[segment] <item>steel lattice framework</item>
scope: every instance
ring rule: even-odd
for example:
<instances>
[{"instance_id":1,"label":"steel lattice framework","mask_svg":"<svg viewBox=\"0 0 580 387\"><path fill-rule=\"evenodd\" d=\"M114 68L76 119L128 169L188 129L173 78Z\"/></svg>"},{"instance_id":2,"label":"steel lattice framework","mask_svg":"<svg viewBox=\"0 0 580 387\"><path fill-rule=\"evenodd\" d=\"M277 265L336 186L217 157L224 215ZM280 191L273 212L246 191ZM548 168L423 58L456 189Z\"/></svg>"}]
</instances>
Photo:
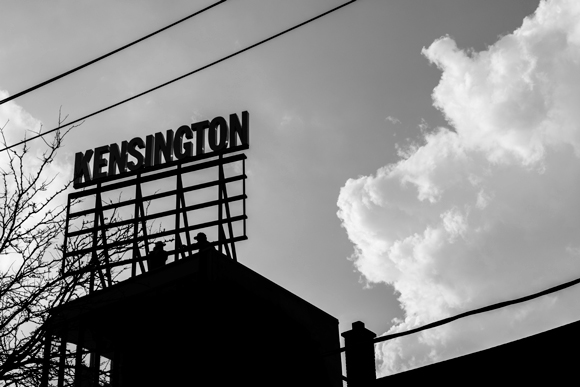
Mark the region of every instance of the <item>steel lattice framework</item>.
<instances>
[{"instance_id":1,"label":"steel lattice framework","mask_svg":"<svg viewBox=\"0 0 580 387\"><path fill-rule=\"evenodd\" d=\"M64 275L90 275L90 284L88 292L109 287L126 277L130 268L131 278L147 271L144 262L150 253L150 243L163 241L171 244L167 252L174 261L190 257L199 246L192 242L191 232L199 231L212 233L216 239L210 244L232 259L237 260L235 241L247 240L246 229L246 155L238 152L249 148L247 144L226 149L218 155L214 153L198 157L193 161L176 161L125 175L121 181L101 182L92 187L68 195L63 267L75 268ZM147 185L158 185L154 193L147 193ZM197 215L204 212L213 214L211 220ZM116 200L111 200L111 194L121 192ZM156 231L151 226L156 222L160 227ZM122 199L127 193L131 198Z\"/></svg>"}]
</instances>

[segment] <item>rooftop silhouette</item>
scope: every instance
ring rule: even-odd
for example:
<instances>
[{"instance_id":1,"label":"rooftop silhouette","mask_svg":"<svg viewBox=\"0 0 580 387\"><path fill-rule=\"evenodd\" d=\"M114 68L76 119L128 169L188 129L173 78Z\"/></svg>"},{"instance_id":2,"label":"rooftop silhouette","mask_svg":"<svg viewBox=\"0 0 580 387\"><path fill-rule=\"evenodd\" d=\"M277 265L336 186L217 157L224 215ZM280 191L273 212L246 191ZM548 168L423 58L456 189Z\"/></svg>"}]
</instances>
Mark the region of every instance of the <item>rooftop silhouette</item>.
<instances>
[{"instance_id":1,"label":"rooftop silhouette","mask_svg":"<svg viewBox=\"0 0 580 387\"><path fill-rule=\"evenodd\" d=\"M52 311L50 325L52 334L65 340L73 353L80 348L86 353L112 360L109 380L112 386L181 385L186 382L214 385L230 385L249 382L253 385L295 386L300 385L341 386L340 356L324 357L324 353L339 348L338 320L285 289L212 248L189 258L169 263L162 267L94 292ZM92 376L97 368L103 376L106 368L94 366Z\"/></svg>"}]
</instances>

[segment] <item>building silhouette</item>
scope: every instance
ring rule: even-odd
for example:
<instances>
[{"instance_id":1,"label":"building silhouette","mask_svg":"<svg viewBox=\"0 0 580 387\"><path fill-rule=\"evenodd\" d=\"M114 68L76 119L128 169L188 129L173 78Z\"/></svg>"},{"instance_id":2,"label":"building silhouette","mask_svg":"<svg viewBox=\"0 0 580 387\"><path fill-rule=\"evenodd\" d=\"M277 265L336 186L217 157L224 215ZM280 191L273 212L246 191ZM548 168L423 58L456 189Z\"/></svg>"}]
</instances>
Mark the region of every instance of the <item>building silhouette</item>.
<instances>
[{"instance_id":1,"label":"building silhouette","mask_svg":"<svg viewBox=\"0 0 580 387\"><path fill-rule=\"evenodd\" d=\"M372 341L374 333L365 328L361 322L354 323L351 331L344 333L346 344L347 379L349 387L409 385L436 384L448 386L483 385L571 385L576 378L577 358L574 350L580 343L580 320L554 329L484 350L377 379L375 371L374 345Z\"/></svg>"},{"instance_id":2,"label":"building silhouette","mask_svg":"<svg viewBox=\"0 0 580 387\"><path fill-rule=\"evenodd\" d=\"M51 337L67 343L71 358L91 358L82 363L62 358L56 368L54 384L84 386L108 385L118 387L137 386L234 385L245 384L255 386L342 386L340 357L322 355L339 347L338 320L250 269L215 250L209 250L132 278L73 301L53 311L48 325Z\"/></svg>"},{"instance_id":3,"label":"building silhouette","mask_svg":"<svg viewBox=\"0 0 580 387\"><path fill-rule=\"evenodd\" d=\"M341 334L345 341L346 377L342 376L338 323L337 319L215 249L205 248L188 258L175 261L87 295L52 310L47 326L47 337L60 346L61 357L57 362L46 362L43 386L109 386L116 387L141 386L208 385L222 386L250 383L254 386L343 386L343 380L350 387L375 386L440 381L446 385L484 384L564 384L573 379L576 359L574 350L580 343L580 321L525 338L467 355L381 378L376 378L374 334L359 321L352 324L352 329Z\"/></svg>"}]
</instances>

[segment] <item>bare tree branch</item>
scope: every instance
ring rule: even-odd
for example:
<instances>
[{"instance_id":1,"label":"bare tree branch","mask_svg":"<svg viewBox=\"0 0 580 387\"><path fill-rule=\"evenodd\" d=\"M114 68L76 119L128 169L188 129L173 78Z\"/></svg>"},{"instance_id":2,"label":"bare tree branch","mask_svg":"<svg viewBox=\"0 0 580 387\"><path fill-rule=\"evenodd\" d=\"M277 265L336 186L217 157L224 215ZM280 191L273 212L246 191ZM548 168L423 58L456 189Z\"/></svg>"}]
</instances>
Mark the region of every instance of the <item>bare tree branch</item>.
<instances>
[{"instance_id":1,"label":"bare tree branch","mask_svg":"<svg viewBox=\"0 0 580 387\"><path fill-rule=\"evenodd\" d=\"M0 271L0 386L12 386L35 387L39 385L42 372L45 326L49 310L83 295L83 289L88 289L87 276L80 275L62 278L63 256L62 237L65 226L66 206L58 202L64 202L64 195L73 182L69 177L63 183L58 183L56 175L50 169L64 138L77 124L64 132L56 131L52 138L42 137L45 149L34 156L26 143L20 148L13 148L5 152L6 161L0 167L0 264L8 268ZM86 248L92 243L90 238L78 237L68 242L79 248ZM65 272L72 272L81 268L81 262L73 259L65 263ZM49 362L57 364L60 344L55 341ZM129 230L127 226L116 231L114 238L127 238ZM5 123L0 129L0 140L6 147ZM59 112L59 126L67 119ZM72 368L67 366L68 373L74 373ZM73 368L74 360L67 359ZM114 212L112 218L118 218L118 214Z\"/></svg>"}]
</instances>

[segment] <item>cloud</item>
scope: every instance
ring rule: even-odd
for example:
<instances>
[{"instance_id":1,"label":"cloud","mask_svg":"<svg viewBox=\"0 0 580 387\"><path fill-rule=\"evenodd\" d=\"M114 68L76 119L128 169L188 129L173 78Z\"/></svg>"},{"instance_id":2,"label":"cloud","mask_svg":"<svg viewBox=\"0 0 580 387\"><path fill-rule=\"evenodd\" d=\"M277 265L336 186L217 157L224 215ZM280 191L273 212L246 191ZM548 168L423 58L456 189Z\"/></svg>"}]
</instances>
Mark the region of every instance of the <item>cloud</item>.
<instances>
[{"instance_id":1,"label":"cloud","mask_svg":"<svg viewBox=\"0 0 580 387\"><path fill-rule=\"evenodd\" d=\"M401 124L401 122L398 118L388 115L390 116L387 116L385 120L391 122L393 124Z\"/></svg>"},{"instance_id":2,"label":"cloud","mask_svg":"<svg viewBox=\"0 0 580 387\"><path fill-rule=\"evenodd\" d=\"M416 145L400 153L403 157L398 163L385 166L372 175L347 180L338 197L338 215L355 249L353 257L356 268L371 282L382 282L392 285L405 312L405 320L395 322L389 333L402 331L471 309L529 294L580 276L580 108L580 4L576 1L543 1L534 15L526 19L518 30L501 38L486 51L475 53L459 49L451 38L443 36L422 53L443 72L433 94L434 105L444 114L452 129L440 128L424 134L424 145ZM577 288L532 302L467 319L377 346L380 374L385 375L472 352L580 319L580 308L575 301L580 294Z\"/></svg>"},{"instance_id":3,"label":"cloud","mask_svg":"<svg viewBox=\"0 0 580 387\"><path fill-rule=\"evenodd\" d=\"M16 143L22 140L36 135L41 129L43 125L41 121L35 118L24 109L13 101L0 105L0 128L4 128L4 134L8 145ZM40 165L40 158L47 148L42 139L36 139L25 144L29 150L29 156L25 161L24 170L30 173L35 172ZM54 185L62 184L72 176L72 165L64 160L64 154L61 154L61 158L55 159L50 165L47 173L51 175L59 174ZM0 154L0 162L3 167L7 165L8 160L6 151ZM8 97L9 93L0 89L0 99ZM54 134L45 135L45 140L49 142L54 138ZM21 145L13 149L21 150L23 146Z\"/></svg>"},{"instance_id":4,"label":"cloud","mask_svg":"<svg viewBox=\"0 0 580 387\"><path fill-rule=\"evenodd\" d=\"M2 128L8 145L18 142L27 137L31 137L40 130L42 123L29 114L25 109L18 105L13 101L0 105L0 128ZM54 193L57 189L62 187L72 176L72 165L61 159L54 159L47 167L42 178L47 179L55 178L47 190L38 193L35 197L35 202L40 203ZM47 149L41 138L27 143L28 153L23 162L22 171L27 176L36 176L41 163L42 154ZM14 263L18 263L18 257L13 254L0 255L0 270L5 271ZM10 172L9 165L10 161L8 155L10 151L0 152L0 167L3 171ZM54 205L66 205L66 197L62 195L54 201ZM29 226L40 218L34 215L24 225ZM14 185L13 179L8 178L8 189L10 193ZM9 96L8 92L0 90L0 100ZM14 158L14 166L18 172L20 165L17 158ZM21 151L23 146L12 148ZM54 137L50 134L46 140L48 141ZM0 193L4 194L4 189L0 189Z\"/></svg>"}]
</instances>

